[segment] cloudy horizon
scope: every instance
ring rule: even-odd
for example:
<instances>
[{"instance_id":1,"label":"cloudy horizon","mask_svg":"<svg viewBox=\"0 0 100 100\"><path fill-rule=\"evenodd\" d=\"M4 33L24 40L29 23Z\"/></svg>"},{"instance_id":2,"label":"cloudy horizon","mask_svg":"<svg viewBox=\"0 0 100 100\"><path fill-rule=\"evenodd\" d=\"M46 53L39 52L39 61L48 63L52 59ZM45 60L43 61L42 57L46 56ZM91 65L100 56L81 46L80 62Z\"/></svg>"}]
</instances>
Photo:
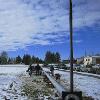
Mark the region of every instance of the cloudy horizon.
<instances>
[{"instance_id":1,"label":"cloudy horizon","mask_svg":"<svg viewBox=\"0 0 100 100\"><path fill-rule=\"evenodd\" d=\"M63 51L59 49L67 48L65 50L70 46L66 46L64 45L69 45L69 4L68 0L8 0L0 0L0 51L7 51L11 53L9 54L14 55L10 52L18 52L18 51L23 52L23 50L34 48L42 49L45 51L41 53L45 53L44 52L49 49L54 50L50 48L49 47L55 48L54 51L57 50L61 52L63 57L64 54L68 55L66 51ZM99 41L100 33L99 34L100 28L100 10L99 3L100 5L100 0L73 0L73 12L74 40L75 46L77 45L77 47L81 48L79 51L80 54L76 53L76 55L81 55L85 52L81 50L84 49L92 51L95 53L100 51L100 47L99 45L95 51L94 48L96 48L96 45ZM84 43L84 47L81 47L83 43ZM75 53L77 51L75 47Z\"/></svg>"}]
</instances>

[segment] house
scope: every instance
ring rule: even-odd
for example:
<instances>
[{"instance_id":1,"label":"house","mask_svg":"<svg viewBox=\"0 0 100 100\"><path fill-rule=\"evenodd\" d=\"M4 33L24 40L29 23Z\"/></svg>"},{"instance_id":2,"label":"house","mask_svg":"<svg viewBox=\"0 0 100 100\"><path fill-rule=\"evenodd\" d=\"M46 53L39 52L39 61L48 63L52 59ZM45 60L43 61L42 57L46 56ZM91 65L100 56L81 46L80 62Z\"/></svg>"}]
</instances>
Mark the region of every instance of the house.
<instances>
[{"instance_id":1,"label":"house","mask_svg":"<svg viewBox=\"0 0 100 100\"><path fill-rule=\"evenodd\" d=\"M100 64L100 56L86 56L88 57L84 57L84 65L88 65L93 64L93 65L98 64Z\"/></svg>"},{"instance_id":2,"label":"house","mask_svg":"<svg viewBox=\"0 0 100 100\"><path fill-rule=\"evenodd\" d=\"M82 58L77 58L77 64L83 64L84 60L84 57L80 57Z\"/></svg>"}]
</instances>

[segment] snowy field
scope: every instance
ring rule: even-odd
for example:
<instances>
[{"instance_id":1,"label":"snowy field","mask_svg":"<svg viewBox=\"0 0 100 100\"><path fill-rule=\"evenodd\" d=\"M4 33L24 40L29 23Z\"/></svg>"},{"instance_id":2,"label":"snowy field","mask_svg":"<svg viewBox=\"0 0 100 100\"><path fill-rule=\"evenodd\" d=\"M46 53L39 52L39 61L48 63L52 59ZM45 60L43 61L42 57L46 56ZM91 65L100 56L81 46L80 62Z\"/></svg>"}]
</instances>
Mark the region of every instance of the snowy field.
<instances>
[{"instance_id":1,"label":"snowy field","mask_svg":"<svg viewBox=\"0 0 100 100\"><path fill-rule=\"evenodd\" d=\"M19 75L26 75L27 66L23 65L0 65L0 100L4 100L4 96L6 96L6 97L11 99L9 100L28 100L27 97L23 96L22 97L20 93L21 91L20 87L21 85L21 81L19 77L21 76ZM100 79L95 78L93 77L85 76L77 74L74 74L74 83L75 89L80 90L82 91L84 95L91 96L96 100L100 100ZM66 81L69 87L69 72L66 72L55 70L55 73L57 73L61 74L61 80L64 80L65 82L66 84ZM10 89L10 86L13 82L13 88ZM47 70L49 69L44 69Z\"/></svg>"},{"instance_id":2,"label":"snowy field","mask_svg":"<svg viewBox=\"0 0 100 100\"><path fill-rule=\"evenodd\" d=\"M20 90L21 80L19 78L20 74L21 75L27 74L25 73L27 69L27 66L23 65L0 65L0 100L6 100L4 99L5 95L8 99L12 100L16 100L14 99L19 100L28 100L24 98L27 98L22 96L21 96L20 92L22 91ZM13 87L10 86L14 85L13 86Z\"/></svg>"},{"instance_id":3,"label":"snowy field","mask_svg":"<svg viewBox=\"0 0 100 100\"><path fill-rule=\"evenodd\" d=\"M92 77L80 75L78 74L74 74L74 84L75 90L80 90L84 93L82 94L86 96L91 96L92 97L96 100L100 100L100 79ZM69 87L69 83L70 85L69 81L70 77L70 73L68 72L61 71L57 70L55 70L54 73L59 73L61 76L61 81L62 79L65 83L66 84L67 82L67 86L65 87ZM45 68L44 69L45 71L49 71L49 69Z\"/></svg>"}]
</instances>

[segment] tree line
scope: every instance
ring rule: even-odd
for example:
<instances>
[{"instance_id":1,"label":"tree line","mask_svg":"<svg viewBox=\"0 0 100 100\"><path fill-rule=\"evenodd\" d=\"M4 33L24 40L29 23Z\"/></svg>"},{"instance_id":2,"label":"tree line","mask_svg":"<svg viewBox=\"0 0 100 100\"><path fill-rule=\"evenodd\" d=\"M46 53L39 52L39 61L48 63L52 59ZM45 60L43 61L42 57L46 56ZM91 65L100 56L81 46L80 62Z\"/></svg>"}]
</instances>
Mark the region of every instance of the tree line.
<instances>
[{"instance_id":1,"label":"tree line","mask_svg":"<svg viewBox=\"0 0 100 100\"><path fill-rule=\"evenodd\" d=\"M57 51L56 53L49 51L46 52L44 60L43 60L38 57L33 56L35 55L31 56L30 54L24 54L24 55L22 58L19 54L17 57L14 58L10 57L9 58L7 52L4 51L0 53L0 64L21 64L22 63L27 65L35 63L47 63L45 64L50 63L60 63L61 59L60 55Z\"/></svg>"},{"instance_id":2,"label":"tree line","mask_svg":"<svg viewBox=\"0 0 100 100\"><path fill-rule=\"evenodd\" d=\"M48 63L60 63L61 59L60 55L57 51L56 53L49 51L47 51L45 55L45 62Z\"/></svg>"}]
</instances>

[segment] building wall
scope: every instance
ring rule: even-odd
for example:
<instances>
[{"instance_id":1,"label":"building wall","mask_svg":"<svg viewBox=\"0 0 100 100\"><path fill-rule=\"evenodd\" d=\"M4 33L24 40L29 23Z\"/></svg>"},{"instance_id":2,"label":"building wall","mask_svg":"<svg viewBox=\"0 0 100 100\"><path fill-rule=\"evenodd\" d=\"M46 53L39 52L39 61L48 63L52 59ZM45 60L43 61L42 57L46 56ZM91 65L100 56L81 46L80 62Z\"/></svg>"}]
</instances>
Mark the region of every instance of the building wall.
<instances>
[{"instance_id":1,"label":"building wall","mask_svg":"<svg viewBox=\"0 0 100 100\"><path fill-rule=\"evenodd\" d=\"M77 64L83 64L84 60L84 58L78 58L77 60Z\"/></svg>"},{"instance_id":2,"label":"building wall","mask_svg":"<svg viewBox=\"0 0 100 100\"><path fill-rule=\"evenodd\" d=\"M96 64L100 64L100 58L97 58L96 60Z\"/></svg>"},{"instance_id":3,"label":"building wall","mask_svg":"<svg viewBox=\"0 0 100 100\"><path fill-rule=\"evenodd\" d=\"M91 57L85 57L84 60L84 65L87 65L95 63L93 62L93 58Z\"/></svg>"},{"instance_id":4,"label":"building wall","mask_svg":"<svg viewBox=\"0 0 100 100\"><path fill-rule=\"evenodd\" d=\"M100 58L98 57L85 57L84 60L84 65L96 64L100 64Z\"/></svg>"},{"instance_id":5,"label":"building wall","mask_svg":"<svg viewBox=\"0 0 100 100\"><path fill-rule=\"evenodd\" d=\"M92 57L92 64L96 64L96 57Z\"/></svg>"}]
</instances>

